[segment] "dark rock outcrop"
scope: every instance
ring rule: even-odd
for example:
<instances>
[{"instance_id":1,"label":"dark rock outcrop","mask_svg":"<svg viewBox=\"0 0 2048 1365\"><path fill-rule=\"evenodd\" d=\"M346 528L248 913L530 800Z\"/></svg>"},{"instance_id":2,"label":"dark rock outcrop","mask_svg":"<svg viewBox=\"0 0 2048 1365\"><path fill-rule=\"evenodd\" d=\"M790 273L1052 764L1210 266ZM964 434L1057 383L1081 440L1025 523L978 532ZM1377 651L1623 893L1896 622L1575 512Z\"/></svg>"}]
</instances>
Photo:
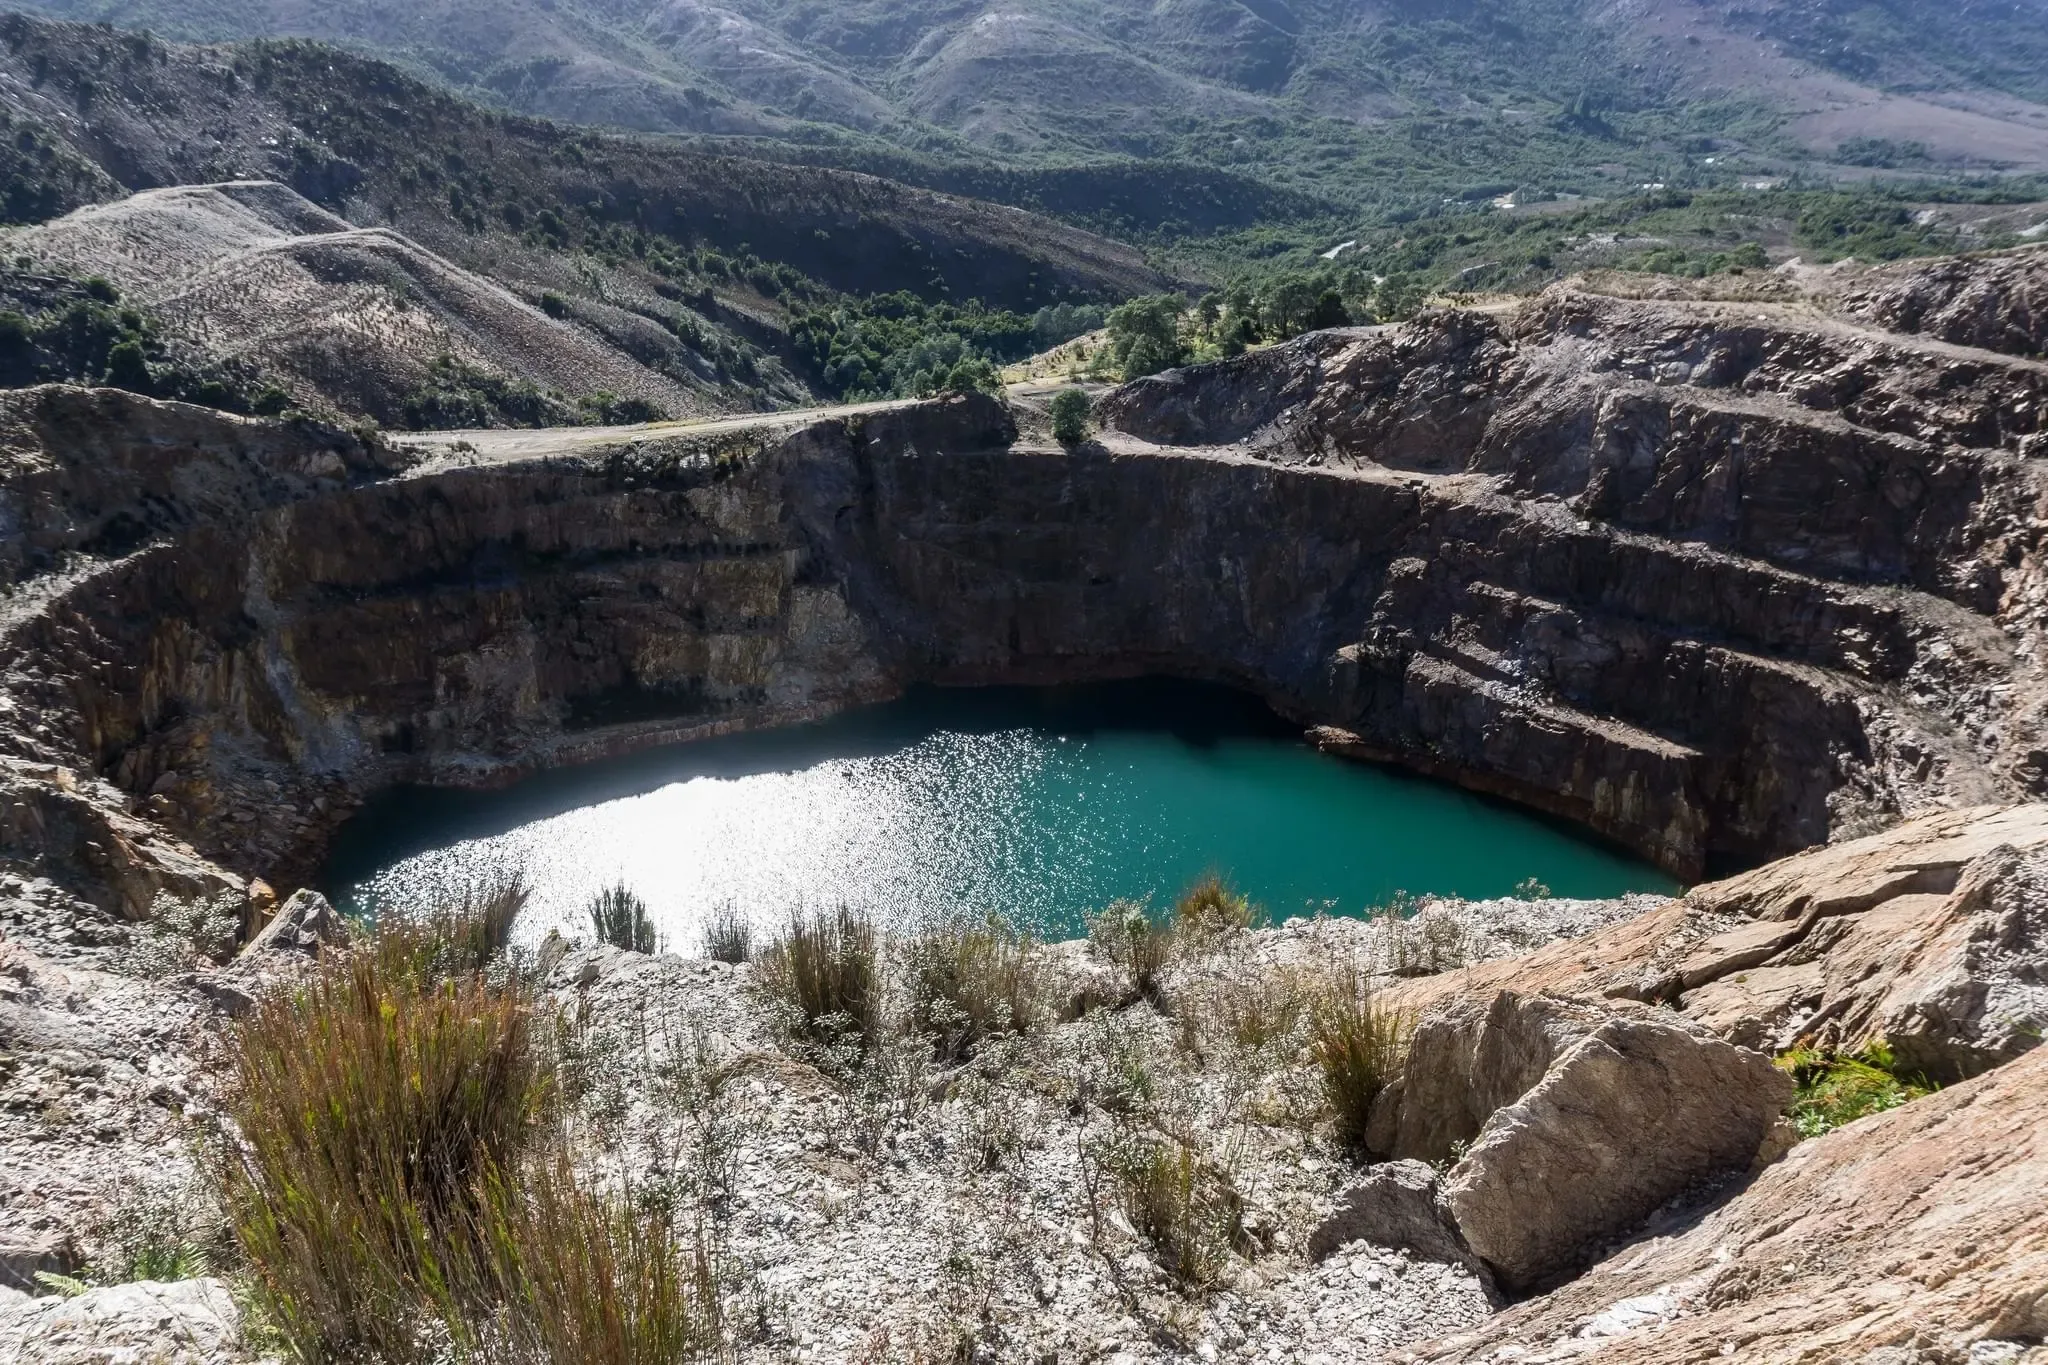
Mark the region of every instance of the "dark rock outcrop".
<instances>
[{"instance_id":1,"label":"dark rock outcrop","mask_svg":"<svg viewBox=\"0 0 2048 1365\"><path fill-rule=\"evenodd\" d=\"M310 871L333 827L365 793L395 780L478 784L640 745L797 720L890 695L909 683L1055 682L1163 672L1243 685L1317 730L1325 746L1434 773L1574 819L1692 879L1712 864L1750 865L1930 806L2006 801L2048 788L2038 519L2048 482L2026 453L2048 427L2048 365L1868 330L1784 306L1627 302L1560 290L1507 318L1453 312L1397 329L1326 333L1229 363L1132 385L1104 404L1104 439L1073 451L1021 441L998 403L969 398L702 435L521 436L498 452L396 452L334 433L241 421L123 396L44 389L0 401L12 597L0 635L0 752L21 792L4 829L7 859L42 857L86 900L134 915L162 888L197 894L208 862L290 881Z\"/></svg>"}]
</instances>

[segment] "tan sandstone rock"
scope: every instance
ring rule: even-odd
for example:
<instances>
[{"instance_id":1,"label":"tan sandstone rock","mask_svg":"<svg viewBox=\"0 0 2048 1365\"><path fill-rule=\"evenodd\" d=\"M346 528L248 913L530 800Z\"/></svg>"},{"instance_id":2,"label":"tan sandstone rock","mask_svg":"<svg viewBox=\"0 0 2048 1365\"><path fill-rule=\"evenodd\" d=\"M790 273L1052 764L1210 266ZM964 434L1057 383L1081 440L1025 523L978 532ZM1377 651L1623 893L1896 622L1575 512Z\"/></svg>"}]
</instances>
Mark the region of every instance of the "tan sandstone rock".
<instances>
[{"instance_id":1,"label":"tan sandstone rock","mask_svg":"<svg viewBox=\"0 0 2048 1365\"><path fill-rule=\"evenodd\" d=\"M1988 1074L1805 1143L1715 1210L1668 1233L1623 1248L1569 1284L1490 1319L1476 1331L1393 1357L1406 1362L1515 1362L1526 1365L1592 1358L1604 1365L1661 1365L1679 1361L1921 1362L2020 1359L2048 1334L2048 1050L2037 1050Z\"/></svg>"},{"instance_id":2,"label":"tan sandstone rock","mask_svg":"<svg viewBox=\"0 0 2048 1365\"><path fill-rule=\"evenodd\" d=\"M1672 1019L1624 1016L1610 1019L1568 1050L1527 1094L1493 1114L1470 1150L1446 1178L1442 1197L1467 1245L1514 1290L1554 1281L1580 1268L1607 1242L1636 1228L1660 1207L1703 1182L1747 1168L1795 1087L1764 1055L1732 1046Z\"/></svg>"},{"instance_id":3,"label":"tan sandstone rock","mask_svg":"<svg viewBox=\"0 0 2048 1365\"><path fill-rule=\"evenodd\" d=\"M1895 1046L1902 1060L1946 1082L1977 1074L2037 1046L2048 1021L2048 804L1942 812L1867 838L1811 851L1728 881L1703 886L1670 907L1518 959L1390 987L1386 1000L1421 1017L1456 1000L1490 999L1501 990L1664 1003L1730 1041L1766 1052L1801 1044L1852 1051L1881 1040ZM1383 1119L1389 1133L1426 1131L1433 1119ZM1396 1145L1394 1155L1441 1156Z\"/></svg>"}]
</instances>

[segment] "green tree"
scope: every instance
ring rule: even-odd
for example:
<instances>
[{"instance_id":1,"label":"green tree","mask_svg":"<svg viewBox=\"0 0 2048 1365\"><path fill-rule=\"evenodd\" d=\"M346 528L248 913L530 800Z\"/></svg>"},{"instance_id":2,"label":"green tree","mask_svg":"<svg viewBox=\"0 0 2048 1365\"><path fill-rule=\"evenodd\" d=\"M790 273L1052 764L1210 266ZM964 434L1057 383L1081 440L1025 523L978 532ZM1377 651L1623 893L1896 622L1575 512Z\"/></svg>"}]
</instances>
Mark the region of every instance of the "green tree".
<instances>
[{"instance_id":1,"label":"green tree","mask_svg":"<svg viewBox=\"0 0 2048 1365\"><path fill-rule=\"evenodd\" d=\"M1381 319L1391 322L1404 322L1412 319L1420 312L1426 297L1426 292L1422 286L1410 277L1396 273L1391 275L1379 286L1374 303L1374 310Z\"/></svg>"},{"instance_id":2,"label":"green tree","mask_svg":"<svg viewBox=\"0 0 2048 1365\"><path fill-rule=\"evenodd\" d=\"M113 346L109 352L105 383L109 386L147 395L153 390L154 379L141 345L134 340L125 340Z\"/></svg>"},{"instance_id":3,"label":"green tree","mask_svg":"<svg viewBox=\"0 0 2048 1365\"><path fill-rule=\"evenodd\" d=\"M1291 338L1306 330L1317 305L1318 294L1313 284L1304 276L1288 276L1276 282L1267 295L1265 310L1267 328L1270 334L1283 340Z\"/></svg>"},{"instance_id":4,"label":"green tree","mask_svg":"<svg viewBox=\"0 0 2048 1365\"><path fill-rule=\"evenodd\" d=\"M1324 291L1308 314L1305 330L1314 331L1349 326L1352 320L1342 297L1335 289Z\"/></svg>"},{"instance_id":5,"label":"green tree","mask_svg":"<svg viewBox=\"0 0 2048 1365\"><path fill-rule=\"evenodd\" d=\"M1074 446L1086 438L1092 406L1089 396L1081 389L1071 388L1058 393L1051 399L1050 410L1053 437L1063 445Z\"/></svg>"},{"instance_id":6,"label":"green tree","mask_svg":"<svg viewBox=\"0 0 2048 1365\"><path fill-rule=\"evenodd\" d=\"M1135 298L1113 310L1107 320L1110 357L1127 381L1183 365L1189 353L1178 328L1184 305L1179 295L1165 294Z\"/></svg>"}]
</instances>

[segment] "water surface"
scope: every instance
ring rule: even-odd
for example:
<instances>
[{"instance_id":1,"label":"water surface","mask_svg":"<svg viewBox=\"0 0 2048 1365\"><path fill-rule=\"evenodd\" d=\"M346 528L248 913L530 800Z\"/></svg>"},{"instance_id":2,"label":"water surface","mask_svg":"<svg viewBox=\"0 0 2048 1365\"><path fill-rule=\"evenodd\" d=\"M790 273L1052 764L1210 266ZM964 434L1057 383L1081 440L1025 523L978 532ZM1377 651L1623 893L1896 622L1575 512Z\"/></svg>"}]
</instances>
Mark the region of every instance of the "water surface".
<instances>
[{"instance_id":1,"label":"water surface","mask_svg":"<svg viewBox=\"0 0 2048 1365\"><path fill-rule=\"evenodd\" d=\"M332 895L362 910L403 903L508 867L523 867L536 893L526 931L576 927L589 896L621 880L649 901L672 946L691 948L705 913L727 902L768 928L801 906L859 905L892 920L949 912L995 913L1049 935L1077 934L1087 913L1117 899L1152 897L1156 905L1208 870L1220 871L1273 915L1364 912L1400 891L1498 897L1533 877L1561 896L1598 897L1674 887L1655 868L1553 821L1440 783L1320 754L1254 698L1206 685L1148 681L1073 689L916 690L902 700L812 725L699 742L539 776L496 793L401 788L370 804L342 831L323 882Z\"/></svg>"}]
</instances>

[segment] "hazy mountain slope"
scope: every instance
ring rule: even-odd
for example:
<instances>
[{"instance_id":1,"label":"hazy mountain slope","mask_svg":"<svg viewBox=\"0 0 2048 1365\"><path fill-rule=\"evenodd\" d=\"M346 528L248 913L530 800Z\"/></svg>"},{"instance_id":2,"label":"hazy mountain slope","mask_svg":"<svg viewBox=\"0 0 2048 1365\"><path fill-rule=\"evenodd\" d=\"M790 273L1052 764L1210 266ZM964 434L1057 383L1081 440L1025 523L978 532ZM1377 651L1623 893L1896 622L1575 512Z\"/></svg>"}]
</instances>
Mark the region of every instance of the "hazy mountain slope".
<instances>
[{"instance_id":1,"label":"hazy mountain slope","mask_svg":"<svg viewBox=\"0 0 2048 1365\"><path fill-rule=\"evenodd\" d=\"M2048 0L2004 0L1999 4L1900 7L1835 0L1802 0L1747 6L1716 0L1623 0L1605 18L1632 63L1668 74L1673 89L1702 100L1745 99L1766 91L1787 136L1823 155L1875 141L1899 144L1905 168L1932 169L1943 164L2036 170L2048 163L2048 108L2035 101L2048 90L2048 81L2020 79L2006 61L1990 59L1990 52L2037 53L2048 64ZM1857 47L1827 36L1839 30L1865 35Z\"/></svg>"},{"instance_id":2,"label":"hazy mountain slope","mask_svg":"<svg viewBox=\"0 0 2048 1365\"><path fill-rule=\"evenodd\" d=\"M1622 179L1703 137L1825 158L1853 136L1923 143L1933 160L2048 166L2048 0L1486 0L499 0L23 0L40 11L208 38L305 33L401 56L529 111L645 129L819 137L800 124L835 125L921 155L958 157L974 150L1015 162L1125 154L1250 169L1294 183L1326 183L1333 164L1351 172L1435 170L1448 143L1481 181L1527 162L1589 176L1625 163ZM1564 110L1592 111L1576 142L1547 137L1551 121Z\"/></svg>"},{"instance_id":3,"label":"hazy mountain slope","mask_svg":"<svg viewBox=\"0 0 2048 1365\"><path fill-rule=\"evenodd\" d=\"M1138 293L1166 282L1131 248L1016 210L917 190L863 175L708 155L665 141L577 132L551 123L496 114L437 91L384 64L305 44L274 44L251 50L188 48L101 29L0 19L0 108L129 189L241 179L279 179L357 224L396 226L433 249L497 279L513 272L542 212L610 229L639 230L785 263L840 290L974 297L1027 310L1061 298ZM573 224L546 228L548 254L579 238ZM104 186L84 186L79 195L100 198Z\"/></svg>"},{"instance_id":4,"label":"hazy mountain slope","mask_svg":"<svg viewBox=\"0 0 2048 1365\"><path fill-rule=\"evenodd\" d=\"M497 285L432 254L395 232L355 228L274 182L243 182L150 191L104 206L88 207L52 223L0 233L0 251L28 255L71 273L104 276L161 320L171 337L223 362L247 362L288 389L296 403L400 423L408 400L431 383L437 363L537 386L573 399L603 393L632 398L678 416L733 407L710 377L653 370L583 326L550 318Z\"/></svg>"}]
</instances>

